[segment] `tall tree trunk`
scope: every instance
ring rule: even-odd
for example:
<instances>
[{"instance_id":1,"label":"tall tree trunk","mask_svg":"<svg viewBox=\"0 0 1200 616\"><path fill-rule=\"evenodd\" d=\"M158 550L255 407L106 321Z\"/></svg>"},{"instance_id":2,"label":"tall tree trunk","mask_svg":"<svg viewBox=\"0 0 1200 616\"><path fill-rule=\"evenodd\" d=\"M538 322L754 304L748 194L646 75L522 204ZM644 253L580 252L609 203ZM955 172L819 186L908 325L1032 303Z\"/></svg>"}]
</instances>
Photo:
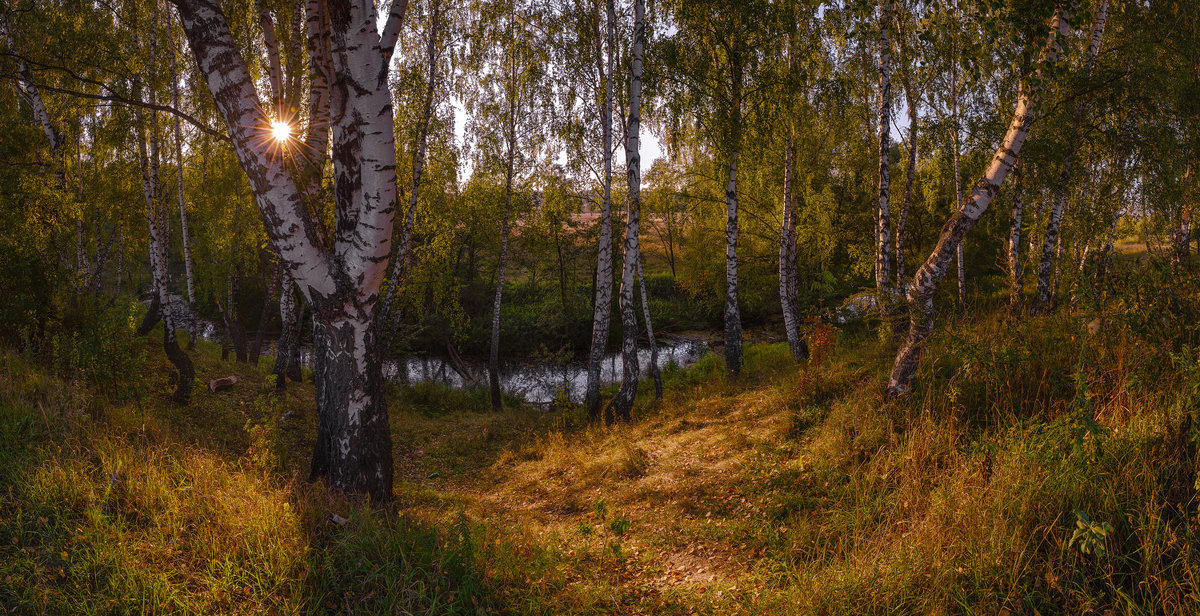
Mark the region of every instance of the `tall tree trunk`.
<instances>
[{"instance_id":1,"label":"tall tree trunk","mask_svg":"<svg viewBox=\"0 0 1200 616\"><path fill-rule=\"evenodd\" d=\"M1021 230L1023 213L1023 173L1019 159L1013 169L1015 188L1013 195L1013 203L1010 221L1010 229L1008 241L1007 259L1010 294L1010 311L1014 314L1020 314L1023 298L1023 288L1020 255Z\"/></svg>"},{"instance_id":2,"label":"tall tree trunk","mask_svg":"<svg viewBox=\"0 0 1200 616\"><path fill-rule=\"evenodd\" d=\"M607 27L606 44L607 68L602 55L598 19L595 34L598 71L604 78L604 101L601 107L602 140L604 167L602 212L594 290L593 323L585 398L585 405L591 418L599 418L601 405L600 395L601 365L608 341L611 315L613 274L611 205L612 149L612 113L614 96L612 78L615 67L615 13L614 0L606 0Z\"/></svg>"},{"instance_id":3,"label":"tall tree trunk","mask_svg":"<svg viewBox=\"0 0 1200 616\"><path fill-rule=\"evenodd\" d=\"M875 274L876 290L882 298L886 292L890 292L891 258L890 238L891 234L889 203L890 181L889 162L890 142L891 80L891 50L888 35L888 25L892 18L890 0L882 0L879 22L880 29L879 48L879 96L878 111L879 179L876 217L876 245Z\"/></svg>"},{"instance_id":4,"label":"tall tree trunk","mask_svg":"<svg viewBox=\"0 0 1200 616\"><path fill-rule=\"evenodd\" d=\"M185 404L189 401L194 380L194 369L190 358L180 349L176 337L176 312L173 308L167 282L167 237L162 220L163 209L158 202L159 190L158 137L154 111L150 111L149 127L144 123L142 109L135 105L134 110L140 160L142 169L143 194L146 203L149 232L150 261L154 291L157 299L159 314L163 323L163 347L166 355L178 372L179 379L172 397L177 404ZM151 87L149 103L154 105L154 93ZM150 143L150 153L146 150L147 132ZM154 48L154 34L152 30L150 47ZM141 88L139 83L134 88L141 97Z\"/></svg>"},{"instance_id":5,"label":"tall tree trunk","mask_svg":"<svg viewBox=\"0 0 1200 616\"><path fill-rule=\"evenodd\" d=\"M795 230L797 225L796 218L793 179L793 172L795 153L794 137L791 125L789 121L786 137L784 177L784 197L779 254L780 263L779 270L780 295L785 331L791 353L795 361L802 361L808 357L808 346L799 329L796 287L798 283Z\"/></svg>"},{"instance_id":6,"label":"tall tree trunk","mask_svg":"<svg viewBox=\"0 0 1200 616\"><path fill-rule=\"evenodd\" d=\"M1062 165L1055 191L1054 205L1046 231L1039 265L1037 289L1031 312L1038 313L1049 309L1051 304L1051 279L1055 250L1059 240L1062 220L1075 160L1076 150L1080 135L1083 111L1082 103L1077 102L1074 106L1071 115L1071 129L1072 138L1068 140L1063 157ZM1093 26L1085 63L1085 76L1090 78L1093 72L1095 60L1099 52L1107 21L1108 0L1101 0Z\"/></svg>"},{"instance_id":7,"label":"tall tree trunk","mask_svg":"<svg viewBox=\"0 0 1200 616\"><path fill-rule=\"evenodd\" d=\"M658 364L659 358L657 343L654 333L649 305L649 298L643 268L642 258L638 259L638 271L644 320L651 353L650 358L650 372L655 384L656 399L661 399L663 395L663 388L660 368Z\"/></svg>"},{"instance_id":8,"label":"tall tree trunk","mask_svg":"<svg viewBox=\"0 0 1200 616\"><path fill-rule=\"evenodd\" d=\"M186 206L182 150L182 137L179 116L173 116L173 130L177 175L178 200L185 268L188 312L191 318L190 323L188 349L193 349L199 333L199 323L196 317L196 301ZM176 46L172 36L170 61L172 86L172 104L176 109L180 108L180 101L176 63Z\"/></svg>"},{"instance_id":9,"label":"tall tree trunk","mask_svg":"<svg viewBox=\"0 0 1200 616\"><path fill-rule=\"evenodd\" d=\"M381 357L375 322L379 292L387 272L396 202L395 143L388 70L408 2L394 2L380 32L374 1L352 0L325 3L315 0L305 2L310 26L308 37L313 73L329 81L311 87L309 137L303 145L288 140L287 149L304 147L299 156L324 163L327 128L332 126L336 220L331 239L313 214L312 179L320 177L318 164L300 178L288 168L292 159L267 139L270 123L220 5L216 0L177 0L178 13L199 67L230 134L238 160L249 179L268 235L281 261L313 309L318 357L318 432L311 477L328 476L331 487L381 500L391 499L393 471L387 410L383 395Z\"/></svg>"},{"instance_id":10,"label":"tall tree trunk","mask_svg":"<svg viewBox=\"0 0 1200 616\"><path fill-rule=\"evenodd\" d=\"M492 327L488 369L490 395L493 411L499 411L502 407L502 394L499 377L500 314L510 229L510 218L513 188L516 136L515 98L517 85L515 59L510 48L508 84L506 85L508 110L507 143L507 161L505 187L505 202L501 228L501 246L497 267L496 287L493 304ZM509 29L511 35L514 18L512 5L510 2Z\"/></svg>"},{"instance_id":11,"label":"tall tree trunk","mask_svg":"<svg viewBox=\"0 0 1200 616\"><path fill-rule=\"evenodd\" d=\"M393 337L399 326L401 312L394 304L398 299L400 284L408 275L412 237L420 188L420 181L426 157L429 125L433 110L437 69L438 48L437 43L440 24L441 6L440 0L433 3L429 38L427 44L427 83L417 144L413 157L413 170L409 202L400 236L400 245L394 258L387 286L387 291L381 312L385 319L385 329L383 333L384 353L388 352Z\"/></svg>"},{"instance_id":12,"label":"tall tree trunk","mask_svg":"<svg viewBox=\"0 0 1200 616\"><path fill-rule=\"evenodd\" d=\"M387 419L380 347L376 338L378 328L375 319L348 318L326 325L323 318L314 322L314 378L318 410L318 433L309 478L327 477L330 484L351 492L364 493L379 501L391 498L392 461L390 428ZM345 413L327 411L346 407Z\"/></svg>"},{"instance_id":13,"label":"tall tree trunk","mask_svg":"<svg viewBox=\"0 0 1200 616\"><path fill-rule=\"evenodd\" d=\"M959 102L959 81L957 49L957 41L955 48L956 55L952 63L951 107L953 136L952 141L952 158L955 211L958 211L961 207L962 194L960 156L960 131L958 110ZM960 240L956 248L956 264L958 283L958 307L960 312L965 311L966 296L964 246L964 241Z\"/></svg>"},{"instance_id":14,"label":"tall tree trunk","mask_svg":"<svg viewBox=\"0 0 1200 616\"><path fill-rule=\"evenodd\" d=\"M726 242L726 273L727 279L724 312L724 350L727 372L734 379L740 374L742 360L742 328L738 303L738 265L737 258L738 212L737 172L740 153L743 73L739 43L735 41L729 55L732 76L731 87L730 131L727 145L729 149L728 178L726 185L726 205L727 221L725 238Z\"/></svg>"},{"instance_id":15,"label":"tall tree trunk","mask_svg":"<svg viewBox=\"0 0 1200 616\"><path fill-rule=\"evenodd\" d=\"M901 292L906 285L905 236L908 215L912 205L914 184L917 166L917 145L919 118L916 102L916 98L907 63L902 61L900 65L901 79L905 92L908 120L908 156L904 200L899 214L895 232L895 252L896 286ZM901 29L899 36L902 43L906 40L905 34ZM903 24L902 18L899 23Z\"/></svg>"},{"instance_id":16,"label":"tall tree trunk","mask_svg":"<svg viewBox=\"0 0 1200 616\"><path fill-rule=\"evenodd\" d=\"M623 333L622 356L623 373L621 386L611 404L615 418L629 422L640 376L639 360L637 353L637 337L638 331L634 290L641 259L639 237L639 230L641 199L640 192L641 176L639 143L643 53L645 44L645 0L635 0L634 36L631 57L629 100L629 112L625 134L625 146L627 173L627 215L624 248L622 281L619 293ZM606 413L606 419L610 424L613 418Z\"/></svg>"},{"instance_id":17,"label":"tall tree trunk","mask_svg":"<svg viewBox=\"0 0 1200 616\"><path fill-rule=\"evenodd\" d=\"M1059 38L1069 32L1069 16L1057 9L1050 23L1050 31L1037 73L1032 81L1035 86L1029 91L1022 88L1012 120L1000 145L981 178L974 185L970 194L961 207L945 224L936 247L917 272L907 294L910 304L911 316L909 332L897 354L887 389L891 395L904 395L910 393L920 357L934 324L933 297L936 288L947 272L949 262L963 238L988 207L1015 163L1033 122L1037 96L1044 87L1045 66L1055 62L1061 52Z\"/></svg>"},{"instance_id":18,"label":"tall tree trunk","mask_svg":"<svg viewBox=\"0 0 1200 616\"><path fill-rule=\"evenodd\" d=\"M78 118L79 128L79 134L76 139L76 180L75 201L77 208L75 215L76 247L76 282L79 292L86 290L89 285L88 275L90 270L85 232L83 222L84 180L83 175L82 142L83 125L82 118Z\"/></svg>"}]
</instances>

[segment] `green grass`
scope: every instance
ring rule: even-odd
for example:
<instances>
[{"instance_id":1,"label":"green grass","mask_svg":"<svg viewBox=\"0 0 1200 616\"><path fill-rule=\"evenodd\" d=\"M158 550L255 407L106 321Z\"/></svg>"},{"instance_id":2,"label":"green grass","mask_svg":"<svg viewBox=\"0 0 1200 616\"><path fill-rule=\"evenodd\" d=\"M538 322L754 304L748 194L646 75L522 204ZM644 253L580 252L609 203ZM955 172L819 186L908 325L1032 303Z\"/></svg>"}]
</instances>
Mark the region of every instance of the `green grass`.
<instances>
[{"instance_id":1,"label":"green grass","mask_svg":"<svg viewBox=\"0 0 1200 616\"><path fill-rule=\"evenodd\" d=\"M896 401L881 396L894 347L867 329L837 333L812 363L795 365L784 344L748 344L742 379L728 380L718 355L664 374L666 397L657 402L648 386L639 395L632 424L609 429L589 424L579 408L544 411L514 406L493 414L484 395L428 385L390 391L397 474L395 503L379 510L360 506L303 481L316 423L310 384L274 394L261 368L218 361L218 351L203 344L193 356L201 380L237 373L239 386L213 395L199 387L190 407L174 407L161 351L149 342L141 395L124 397L51 372L11 351L0 353L0 607L19 613L78 614L426 613L603 614L1190 614L1200 599L1200 526L1196 500L1200 353L1192 346L1195 324L1147 318L1145 314L1191 314L1197 296L1184 294L1163 310L1152 295L1114 302L1094 335L1085 326L1095 315L1011 319L996 311L945 323L931 341L912 396Z\"/></svg>"}]
</instances>

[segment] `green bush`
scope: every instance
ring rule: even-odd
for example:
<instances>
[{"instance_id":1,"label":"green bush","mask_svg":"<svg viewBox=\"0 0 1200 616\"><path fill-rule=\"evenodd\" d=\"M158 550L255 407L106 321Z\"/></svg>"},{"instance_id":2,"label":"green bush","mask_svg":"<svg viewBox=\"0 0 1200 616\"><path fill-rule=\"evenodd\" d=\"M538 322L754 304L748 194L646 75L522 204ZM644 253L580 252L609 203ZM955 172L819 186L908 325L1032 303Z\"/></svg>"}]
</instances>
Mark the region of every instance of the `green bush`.
<instances>
[{"instance_id":1,"label":"green bush","mask_svg":"<svg viewBox=\"0 0 1200 616\"><path fill-rule=\"evenodd\" d=\"M59 320L54 323L41 348L42 354L58 374L67 378L79 378L90 384L99 392L114 400L140 399L146 389L146 380L136 376L144 373L146 351L144 343L134 335L142 310L139 304L132 300L114 302L110 307L96 308L72 299L65 302Z\"/></svg>"}]
</instances>

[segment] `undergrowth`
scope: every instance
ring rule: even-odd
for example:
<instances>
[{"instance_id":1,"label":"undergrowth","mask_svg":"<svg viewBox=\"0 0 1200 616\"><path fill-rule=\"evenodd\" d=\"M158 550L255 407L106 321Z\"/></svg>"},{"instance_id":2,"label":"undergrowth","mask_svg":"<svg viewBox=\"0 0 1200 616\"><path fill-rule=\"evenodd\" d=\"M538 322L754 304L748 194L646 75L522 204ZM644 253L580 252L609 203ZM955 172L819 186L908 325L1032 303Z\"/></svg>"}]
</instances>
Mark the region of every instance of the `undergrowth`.
<instances>
[{"instance_id":1,"label":"undergrowth","mask_svg":"<svg viewBox=\"0 0 1200 616\"><path fill-rule=\"evenodd\" d=\"M592 425L578 407L545 411L514 406L493 414L482 394L425 385L390 391L397 474L396 503L379 509L349 502L303 480L313 439L312 391L306 383L278 395L258 368L218 361L216 349L201 344L195 356L201 380L234 373L242 379L233 391L199 393L189 408L173 407L165 363L152 351L136 396L6 350L0 357L0 606L17 613L638 614L1191 614L1200 602L1200 520L1197 516L1200 378L1198 325L1172 316L1200 314L1200 295L1151 293L1153 281L1128 280L1130 294L1106 303L1106 311L1014 318L997 309L945 323L929 342L913 395L896 401L882 396L894 347L872 331L821 328L822 352L806 365L792 363L786 344L748 344L742 378L730 381L717 354L664 372L665 399L642 388L631 424L608 428Z\"/></svg>"}]
</instances>

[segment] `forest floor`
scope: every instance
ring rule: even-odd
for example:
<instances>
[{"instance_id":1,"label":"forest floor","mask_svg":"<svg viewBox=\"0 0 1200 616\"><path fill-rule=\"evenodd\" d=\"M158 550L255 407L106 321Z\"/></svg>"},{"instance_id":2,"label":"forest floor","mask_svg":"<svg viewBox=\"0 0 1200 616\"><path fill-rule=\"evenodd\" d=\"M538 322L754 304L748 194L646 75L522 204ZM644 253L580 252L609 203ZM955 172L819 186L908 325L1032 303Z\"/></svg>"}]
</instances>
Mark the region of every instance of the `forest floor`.
<instances>
[{"instance_id":1,"label":"forest floor","mask_svg":"<svg viewBox=\"0 0 1200 616\"><path fill-rule=\"evenodd\" d=\"M796 365L783 344L749 344L742 379L729 381L717 356L665 375L666 396L658 402L644 386L631 424L606 429L590 423L579 408L490 412L484 395L431 385L391 390L397 501L381 509L349 502L304 481L316 424L311 384L292 385L279 396L261 367L219 361L216 349L203 344L195 353L199 386L189 407L173 406L162 350L149 341L145 394L125 403L94 393L83 383L51 375L11 350L0 352L0 607L12 613L162 613L897 614L1192 613L1200 598L1200 522L1196 509L1196 432L1190 419L1200 395L1200 363L1189 347L1164 352L1138 343L1136 323L1114 317L1089 335L1090 314L1013 321L998 314L970 321L947 322L931 344L915 395L897 402L881 396L895 342L871 329L816 334L813 361ZM232 390L210 393L202 383L233 373L241 379Z\"/></svg>"}]
</instances>

